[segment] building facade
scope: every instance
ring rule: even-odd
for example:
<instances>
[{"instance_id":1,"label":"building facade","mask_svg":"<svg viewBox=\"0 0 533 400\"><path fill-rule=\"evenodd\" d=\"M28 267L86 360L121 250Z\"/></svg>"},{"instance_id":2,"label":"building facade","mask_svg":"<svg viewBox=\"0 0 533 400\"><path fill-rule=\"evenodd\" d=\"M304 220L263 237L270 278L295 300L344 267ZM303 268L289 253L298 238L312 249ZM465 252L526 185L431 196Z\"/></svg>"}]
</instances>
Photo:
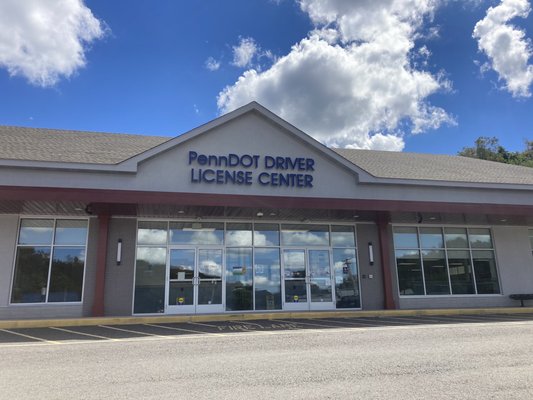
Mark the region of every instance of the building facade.
<instances>
[{"instance_id":1,"label":"building facade","mask_svg":"<svg viewBox=\"0 0 533 400\"><path fill-rule=\"evenodd\" d=\"M459 157L327 148L254 102L176 138L6 127L0 127L1 142L0 161L0 319L214 313L325 310L352 310L514 306L509 293L533 293L533 169Z\"/></svg>"}]
</instances>

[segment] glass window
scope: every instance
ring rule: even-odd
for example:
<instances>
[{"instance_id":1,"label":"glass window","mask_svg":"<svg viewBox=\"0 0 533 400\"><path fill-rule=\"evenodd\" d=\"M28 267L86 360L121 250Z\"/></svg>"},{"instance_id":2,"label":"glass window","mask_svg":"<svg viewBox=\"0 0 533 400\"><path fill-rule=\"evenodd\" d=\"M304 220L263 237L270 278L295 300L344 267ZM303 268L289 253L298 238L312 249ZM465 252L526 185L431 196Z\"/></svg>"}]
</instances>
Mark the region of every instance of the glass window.
<instances>
[{"instance_id":1,"label":"glass window","mask_svg":"<svg viewBox=\"0 0 533 400\"><path fill-rule=\"evenodd\" d=\"M26 244L31 245L36 245L43 244L50 245L52 242L54 222L53 220L37 219L22 219L20 225L19 244L24 245Z\"/></svg>"},{"instance_id":2,"label":"glass window","mask_svg":"<svg viewBox=\"0 0 533 400\"><path fill-rule=\"evenodd\" d=\"M329 227L326 225L281 225L281 241L283 245L292 246L329 246Z\"/></svg>"},{"instance_id":3,"label":"glass window","mask_svg":"<svg viewBox=\"0 0 533 400\"><path fill-rule=\"evenodd\" d=\"M48 297L48 302L78 302L82 300L82 289L85 260L85 248L79 247L54 247L50 278L50 287Z\"/></svg>"},{"instance_id":4,"label":"glass window","mask_svg":"<svg viewBox=\"0 0 533 400\"><path fill-rule=\"evenodd\" d=\"M420 255L418 250L396 250L396 259L398 271L399 290L401 295L424 295L424 288L422 276L422 271L420 259Z\"/></svg>"},{"instance_id":5,"label":"glass window","mask_svg":"<svg viewBox=\"0 0 533 400\"><path fill-rule=\"evenodd\" d=\"M417 294L430 295L436 295L493 294L500 293L497 271L490 229L486 228L441 227L419 227L419 236L420 248L402 251L402 246L414 246L417 241L417 227L393 227L398 267L398 277L401 295ZM419 264L418 255L420 253L424 284L421 288L419 278L414 272L418 272Z\"/></svg>"},{"instance_id":6,"label":"glass window","mask_svg":"<svg viewBox=\"0 0 533 400\"><path fill-rule=\"evenodd\" d=\"M226 308L228 311L233 310L253 310L253 281L252 258L252 248L228 248L226 251Z\"/></svg>"},{"instance_id":7,"label":"glass window","mask_svg":"<svg viewBox=\"0 0 533 400\"><path fill-rule=\"evenodd\" d=\"M228 223L226 226L226 246L252 246L252 224L248 223Z\"/></svg>"},{"instance_id":8,"label":"glass window","mask_svg":"<svg viewBox=\"0 0 533 400\"><path fill-rule=\"evenodd\" d=\"M329 302L333 301L333 296L331 280L331 275L330 254L329 250L309 250L308 254L311 300L313 302Z\"/></svg>"},{"instance_id":9,"label":"glass window","mask_svg":"<svg viewBox=\"0 0 533 400\"><path fill-rule=\"evenodd\" d=\"M224 231L224 223L214 223L198 222L190 223L170 222L170 243L173 244L209 245L220 245L223 243Z\"/></svg>"},{"instance_id":10,"label":"glass window","mask_svg":"<svg viewBox=\"0 0 533 400\"><path fill-rule=\"evenodd\" d=\"M478 250L472 252L473 261L475 277L477 285L477 290L478 294L496 294L500 293L496 266L494 257L494 253L492 250L486 251Z\"/></svg>"},{"instance_id":11,"label":"glass window","mask_svg":"<svg viewBox=\"0 0 533 400\"><path fill-rule=\"evenodd\" d=\"M418 248L418 240L417 229L413 227L394 227L393 232L393 236L395 247L396 249L405 248Z\"/></svg>"},{"instance_id":12,"label":"glass window","mask_svg":"<svg viewBox=\"0 0 533 400\"><path fill-rule=\"evenodd\" d=\"M166 247L138 247L137 252L135 282L134 307L134 313L164 313L165 280L166 270L166 255L167 251Z\"/></svg>"},{"instance_id":13,"label":"glass window","mask_svg":"<svg viewBox=\"0 0 533 400\"><path fill-rule=\"evenodd\" d=\"M137 243L140 245L167 245L167 222L140 221L138 224L138 230Z\"/></svg>"},{"instance_id":14,"label":"glass window","mask_svg":"<svg viewBox=\"0 0 533 400\"><path fill-rule=\"evenodd\" d=\"M470 252L466 250L450 250L448 253L448 259L449 271L453 294L475 294L473 275L470 257ZM466 233L465 238L466 240Z\"/></svg>"},{"instance_id":15,"label":"glass window","mask_svg":"<svg viewBox=\"0 0 533 400\"><path fill-rule=\"evenodd\" d=\"M12 303L32 303L45 302L47 291L49 266L50 262L50 247L18 247L15 265L15 274L11 299Z\"/></svg>"},{"instance_id":16,"label":"glass window","mask_svg":"<svg viewBox=\"0 0 533 400\"><path fill-rule=\"evenodd\" d=\"M444 228L446 244L446 248L459 248L464 249L469 247L468 244L466 229L464 228Z\"/></svg>"},{"instance_id":17,"label":"glass window","mask_svg":"<svg viewBox=\"0 0 533 400\"><path fill-rule=\"evenodd\" d=\"M420 238L421 248L425 249L438 248L442 249L444 246L443 237L441 228L420 228Z\"/></svg>"},{"instance_id":18,"label":"glass window","mask_svg":"<svg viewBox=\"0 0 533 400\"><path fill-rule=\"evenodd\" d=\"M253 238L255 246L279 246L280 241L279 234L279 224L260 224L256 223L254 226L254 238Z\"/></svg>"},{"instance_id":19,"label":"glass window","mask_svg":"<svg viewBox=\"0 0 533 400\"><path fill-rule=\"evenodd\" d=\"M198 293L198 304L202 305L209 304L222 304L222 249L202 249L198 251L198 274L199 278Z\"/></svg>"},{"instance_id":20,"label":"glass window","mask_svg":"<svg viewBox=\"0 0 533 400\"><path fill-rule=\"evenodd\" d=\"M447 266L444 251L440 250L422 250L422 257L426 290L426 294L431 295L435 295L450 294Z\"/></svg>"},{"instance_id":21,"label":"glass window","mask_svg":"<svg viewBox=\"0 0 533 400\"><path fill-rule=\"evenodd\" d=\"M473 248L493 248L490 232L490 230L485 228L481 229L477 228L477 229L470 228L468 231L469 235L470 245Z\"/></svg>"},{"instance_id":22,"label":"glass window","mask_svg":"<svg viewBox=\"0 0 533 400\"><path fill-rule=\"evenodd\" d=\"M280 250L277 248L255 248L255 310L272 310L281 309L281 279Z\"/></svg>"},{"instance_id":23,"label":"glass window","mask_svg":"<svg viewBox=\"0 0 533 400\"><path fill-rule=\"evenodd\" d=\"M355 249L345 248L347 249L333 249L333 259L335 284L336 308L357 308L361 307L360 303L359 284Z\"/></svg>"},{"instance_id":24,"label":"glass window","mask_svg":"<svg viewBox=\"0 0 533 400\"><path fill-rule=\"evenodd\" d=\"M529 235L529 239L532 252L533 255L533 229L529 229L528 231Z\"/></svg>"},{"instance_id":25,"label":"glass window","mask_svg":"<svg viewBox=\"0 0 533 400\"><path fill-rule=\"evenodd\" d=\"M84 276L85 260L85 249L88 227L87 220L22 219L20 224L19 241L16 252L15 271L11 299L11 303L64 302L81 302Z\"/></svg>"},{"instance_id":26,"label":"glass window","mask_svg":"<svg viewBox=\"0 0 533 400\"><path fill-rule=\"evenodd\" d=\"M60 245L85 245L86 240L87 236L87 222L82 220L58 220L56 225L55 240L55 244Z\"/></svg>"},{"instance_id":27,"label":"glass window","mask_svg":"<svg viewBox=\"0 0 533 400\"><path fill-rule=\"evenodd\" d=\"M340 226L332 225L331 228L331 245L338 247L355 247L355 234L353 226Z\"/></svg>"}]
</instances>

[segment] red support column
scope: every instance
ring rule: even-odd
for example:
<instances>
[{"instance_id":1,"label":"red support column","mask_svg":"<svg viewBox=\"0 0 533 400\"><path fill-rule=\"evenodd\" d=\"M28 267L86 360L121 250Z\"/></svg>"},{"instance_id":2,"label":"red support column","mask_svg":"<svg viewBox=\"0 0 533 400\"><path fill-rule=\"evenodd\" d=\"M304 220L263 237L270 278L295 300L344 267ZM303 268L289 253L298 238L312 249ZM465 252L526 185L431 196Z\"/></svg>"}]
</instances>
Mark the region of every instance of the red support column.
<instances>
[{"instance_id":1,"label":"red support column","mask_svg":"<svg viewBox=\"0 0 533 400\"><path fill-rule=\"evenodd\" d=\"M389 233L389 227L390 217L388 213L381 212L383 213L378 213L377 220L378 231L380 246L380 252L382 268L384 291L385 309L396 309L397 307L394 301L393 290L390 253L392 240L391 236Z\"/></svg>"},{"instance_id":2,"label":"red support column","mask_svg":"<svg viewBox=\"0 0 533 400\"><path fill-rule=\"evenodd\" d=\"M110 215L104 214L100 214L98 217L98 238L97 251L96 274L93 310L92 314L96 317L104 315L104 299L105 281L106 265L108 242L108 236Z\"/></svg>"}]
</instances>

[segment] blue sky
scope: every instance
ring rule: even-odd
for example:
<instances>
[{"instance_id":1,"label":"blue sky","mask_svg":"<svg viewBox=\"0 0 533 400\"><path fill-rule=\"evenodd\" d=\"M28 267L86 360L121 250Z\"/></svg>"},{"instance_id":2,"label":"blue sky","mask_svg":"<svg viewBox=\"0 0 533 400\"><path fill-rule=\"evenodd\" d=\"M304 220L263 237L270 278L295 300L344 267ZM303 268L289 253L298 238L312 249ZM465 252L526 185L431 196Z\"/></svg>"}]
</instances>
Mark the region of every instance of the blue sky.
<instances>
[{"instance_id":1,"label":"blue sky","mask_svg":"<svg viewBox=\"0 0 533 400\"><path fill-rule=\"evenodd\" d=\"M530 94L533 80L533 61L529 59L533 25L529 0L478 1L422 0L347 0L206 0L199 2L174 1L90 0L82 1L3 0L0 6L0 124L8 125L176 136L254 99L328 146L369 148L447 154L454 154L480 136L497 136L508 150L523 150L525 139L533 140L533 101Z\"/></svg>"}]
</instances>

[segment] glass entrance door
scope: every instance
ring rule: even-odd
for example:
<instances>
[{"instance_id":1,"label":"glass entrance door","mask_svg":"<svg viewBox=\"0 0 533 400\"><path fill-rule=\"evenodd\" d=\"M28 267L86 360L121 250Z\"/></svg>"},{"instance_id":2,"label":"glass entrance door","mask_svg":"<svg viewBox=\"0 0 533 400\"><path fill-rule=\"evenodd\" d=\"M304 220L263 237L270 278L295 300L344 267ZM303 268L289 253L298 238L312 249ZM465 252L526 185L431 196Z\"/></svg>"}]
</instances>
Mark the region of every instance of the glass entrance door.
<instances>
[{"instance_id":1,"label":"glass entrance door","mask_svg":"<svg viewBox=\"0 0 533 400\"><path fill-rule=\"evenodd\" d=\"M284 249L283 254L284 280L284 309L289 310L307 310L332 309L335 307L333 297L330 251L326 249Z\"/></svg>"},{"instance_id":2,"label":"glass entrance door","mask_svg":"<svg viewBox=\"0 0 533 400\"><path fill-rule=\"evenodd\" d=\"M188 248L170 248L167 264L167 275L168 279L167 290L167 313L186 313L223 312L222 295L223 286L222 275L222 249Z\"/></svg>"}]
</instances>

